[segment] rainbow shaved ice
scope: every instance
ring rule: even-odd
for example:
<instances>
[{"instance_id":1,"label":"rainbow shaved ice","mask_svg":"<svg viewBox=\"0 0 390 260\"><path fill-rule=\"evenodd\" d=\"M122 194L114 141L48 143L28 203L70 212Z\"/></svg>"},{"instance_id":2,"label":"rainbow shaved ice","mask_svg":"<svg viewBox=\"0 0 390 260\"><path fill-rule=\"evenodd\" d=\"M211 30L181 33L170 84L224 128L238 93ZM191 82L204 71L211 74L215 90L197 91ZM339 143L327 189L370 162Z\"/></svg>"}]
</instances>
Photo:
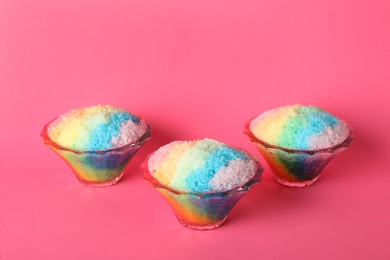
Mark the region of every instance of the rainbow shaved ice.
<instances>
[{"instance_id":1,"label":"rainbow shaved ice","mask_svg":"<svg viewBox=\"0 0 390 260\"><path fill-rule=\"evenodd\" d=\"M98 105L89 107L74 109L62 115L45 125L41 135L46 145L63 159L70 167L80 182L88 186L100 187L104 187L113 185L119 181L124 173L125 167L131 159L146 141L150 139L151 135L151 127L144 119L137 117L126 111L109 105Z\"/></svg>"},{"instance_id":2,"label":"rainbow shaved ice","mask_svg":"<svg viewBox=\"0 0 390 260\"><path fill-rule=\"evenodd\" d=\"M348 136L350 132L345 122L317 107L313 106L291 105L286 106L270 110L263 113L251 121L249 126L252 133L259 139L272 145L288 148L308 150L328 148L343 142Z\"/></svg>"},{"instance_id":3,"label":"rainbow shaved ice","mask_svg":"<svg viewBox=\"0 0 390 260\"><path fill-rule=\"evenodd\" d=\"M48 130L48 135L52 141L64 147L85 151L94 151L117 148L137 141L146 131L147 125L139 118L122 109L107 105L98 105L89 107L74 109L60 116L49 125Z\"/></svg>"},{"instance_id":4,"label":"rainbow shaved ice","mask_svg":"<svg viewBox=\"0 0 390 260\"><path fill-rule=\"evenodd\" d=\"M253 178L257 170L256 162L243 151L235 148L230 147L223 143L210 139L202 139L204 140L186 141L177 141L167 144L156 151L148 160L148 169L152 176L164 185L174 189L183 190L194 192L216 192L229 190L241 186Z\"/></svg>"},{"instance_id":5,"label":"rainbow shaved ice","mask_svg":"<svg viewBox=\"0 0 390 260\"><path fill-rule=\"evenodd\" d=\"M142 165L144 172L144 177L168 202L180 223L189 228L199 230L207 230L216 228L223 224L234 205L256 184L260 182L263 169L258 160L245 151L237 148L230 147L223 143L210 139L190 141L177 141L167 144L148 156Z\"/></svg>"},{"instance_id":6,"label":"rainbow shaved ice","mask_svg":"<svg viewBox=\"0 0 390 260\"><path fill-rule=\"evenodd\" d=\"M321 172L328 163L338 154L347 148L354 138L353 131L345 122L323 110L314 106L288 105L286 106L274 109L264 112L247 123L244 131L249 137L252 142L259 150L267 162L275 176L276 180L285 185L293 187L304 187L312 184L318 179Z\"/></svg>"}]
</instances>

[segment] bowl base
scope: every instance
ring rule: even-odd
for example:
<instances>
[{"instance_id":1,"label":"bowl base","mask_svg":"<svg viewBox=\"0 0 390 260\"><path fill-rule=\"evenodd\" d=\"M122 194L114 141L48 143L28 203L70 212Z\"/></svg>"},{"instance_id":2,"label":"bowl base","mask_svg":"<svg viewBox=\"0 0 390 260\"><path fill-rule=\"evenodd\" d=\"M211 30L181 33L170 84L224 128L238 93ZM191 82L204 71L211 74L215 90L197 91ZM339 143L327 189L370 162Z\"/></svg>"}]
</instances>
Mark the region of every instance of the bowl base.
<instances>
[{"instance_id":1,"label":"bowl base","mask_svg":"<svg viewBox=\"0 0 390 260\"><path fill-rule=\"evenodd\" d=\"M199 225L191 223L188 223L184 221L179 219L179 222L184 226L190 229L197 230L201 230L199 231L206 230L211 230L217 228L223 224L227 217L227 215L225 218L217 222L211 223L213 224Z\"/></svg>"},{"instance_id":2,"label":"bowl base","mask_svg":"<svg viewBox=\"0 0 390 260\"><path fill-rule=\"evenodd\" d=\"M117 183L122 177L124 173L123 171L121 174L112 180L107 181L103 182L94 182L88 181L81 179L78 180L83 184L87 186L94 187L106 187L111 186Z\"/></svg>"},{"instance_id":3,"label":"bowl base","mask_svg":"<svg viewBox=\"0 0 390 260\"><path fill-rule=\"evenodd\" d=\"M298 181L294 182L288 181L284 179L279 178L278 176L274 175L276 180L280 183L286 186L291 187L304 187L312 185L319 177L320 176L318 176L311 180L303 181Z\"/></svg>"}]
</instances>

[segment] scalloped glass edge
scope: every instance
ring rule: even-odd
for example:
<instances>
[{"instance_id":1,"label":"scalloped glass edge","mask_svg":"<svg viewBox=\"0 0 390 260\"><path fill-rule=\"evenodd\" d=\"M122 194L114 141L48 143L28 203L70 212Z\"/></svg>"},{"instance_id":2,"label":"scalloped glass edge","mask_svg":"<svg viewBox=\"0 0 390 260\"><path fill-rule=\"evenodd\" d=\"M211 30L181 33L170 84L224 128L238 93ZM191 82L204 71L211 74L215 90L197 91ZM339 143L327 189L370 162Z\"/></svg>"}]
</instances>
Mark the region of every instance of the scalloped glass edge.
<instances>
[{"instance_id":1,"label":"scalloped glass edge","mask_svg":"<svg viewBox=\"0 0 390 260\"><path fill-rule=\"evenodd\" d=\"M300 149L288 148L270 144L256 137L250 129L250 123L257 117L254 117L245 123L244 133L249 137L250 141L260 144L267 149L273 149L283 151L290 154L303 154L312 155L320 153L334 153L338 150L347 148L355 138L354 132L353 128L349 126L346 122L340 119L340 121L344 122L347 127L349 131L349 134L346 139L342 142L333 146L324 148L316 149Z\"/></svg>"},{"instance_id":2,"label":"scalloped glass edge","mask_svg":"<svg viewBox=\"0 0 390 260\"><path fill-rule=\"evenodd\" d=\"M240 148L236 148L243 152L255 161L257 169L254 176L245 183L229 190L223 191L199 192L195 192L187 190L181 190L170 187L161 183L156 179L153 176L149 171L148 167L148 163L149 159L154 153L154 152L148 155L142 164L141 167L144 172L143 178L149 182L155 189L159 188L161 189L165 189L177 195L186 194L203 199L201 198L218 197L224 197L240 192L245 191L249 191L256 183L260 182L262 177L262 173L264 169L257 158L246 151Z\"/></svg>"},{"instance_id":3,"label":"scalloped glass edge","mask_svg":"<svg viewBox=\"0 0 390 260\"><path fill-rule=\"evenodd\" d=\"M45 145L49 145L56 149L57 150L63 150L72 152L77 154L90 153L104 154L113 151L123 151L130 147L137 146L142 146L145 142L151 138L151 130L152 128L150 124L146 122L143 118L138 117L141 121L147 127L144 134L135 142L130 143L119 147L105 149L99 150L83 150L75 149L64 146L61 145L53 141L49 136L47 132L47 130L51 123L57 119L59 117L57 117L46 124L41 132L41 137L43 137Z\"/></svg>"}]
</instances>

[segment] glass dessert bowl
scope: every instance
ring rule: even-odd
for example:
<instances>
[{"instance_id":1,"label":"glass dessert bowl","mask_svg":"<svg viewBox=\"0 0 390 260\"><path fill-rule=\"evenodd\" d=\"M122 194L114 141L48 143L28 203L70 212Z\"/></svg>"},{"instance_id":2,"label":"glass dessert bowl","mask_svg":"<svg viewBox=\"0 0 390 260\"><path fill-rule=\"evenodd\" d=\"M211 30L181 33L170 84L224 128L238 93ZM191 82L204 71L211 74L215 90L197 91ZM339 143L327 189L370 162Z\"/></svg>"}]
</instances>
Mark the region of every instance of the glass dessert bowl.
<instances>
[{"instance_id":1,"label":"glass dessert bowl","mask_svg":"<svg viewBox=\"0 0 390 260\"><path fill-rule=\"evenodd\" d=\"M301 149L287 148L270 144L260 139L254 135L250 128L250 124L253 119L248 122L245 125L244 133L248 136L250 140L258 149L265 159L278 182L284 185L292 187L303 187L311 185L319 178L320 174L326 165L338 154L346 149L354 139L353 129L348 124L347 126L349 133L345 140L340 143L327 148L311 149Z\"/></svg>"},{"instance_id":2,"label":"glass dessert bowl","mask_svg":"<svg viewBox=\"0 0 390 260\"><path fill-rule=\"evenodd\" d=\"M114 147L102 149L79 149L61 144L53 140L49 133L54 123L61 119L60 116L45 125L41 133L44 140L44 144L46 145L63 159L71 168L80 182L88 186L101 187L111 186L119 181L123 175L126 166L139 149L151 136L151 126L144 120L140 118L136 118L138 123L143 125L144 128L141 136L134 141L125 144L117 145Z\"/></svg>"},{"instance_id":3,"label":"glass dessert bowl","mask_svg":"<svg viewBox=\"0 0 390 260\"><path fill-rule=\"evenodd\" d=\"M247 155L254 163L254 175L244 183L226 190L201 192L197 191L177 189L161 183L150 171L149 164L149 160L153 155L154 153L148 155L142 166L141 166L144 172L144 179L148 181L156 191L160 193L168 203L181 224L188 228L198 230L207 230L214 229L223 224L231 210L235 205L256 183L260 182L263 169L258 160L245 151L238 149Z\"/></svg>"}]
</instances>

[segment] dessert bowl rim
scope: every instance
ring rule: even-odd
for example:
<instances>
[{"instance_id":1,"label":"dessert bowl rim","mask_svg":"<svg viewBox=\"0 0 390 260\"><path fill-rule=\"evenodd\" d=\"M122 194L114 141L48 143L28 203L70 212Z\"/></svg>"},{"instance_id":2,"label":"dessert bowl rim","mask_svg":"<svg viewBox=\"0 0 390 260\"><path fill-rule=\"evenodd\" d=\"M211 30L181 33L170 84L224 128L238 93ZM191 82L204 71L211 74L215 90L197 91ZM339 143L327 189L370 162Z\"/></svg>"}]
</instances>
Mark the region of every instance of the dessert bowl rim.
<instances>
[{"instance_id":1,"label":"dessert bowl rim","mask_svg":"<svg viewBox=\"0 0 390 260\"><path fill-rule=\"evenodd\" d=\"M246 182L238 186L233 187L229 190L200 192L188 190L184 190L175 188L168 185L163 184L154 177L150 172L148 166L148 162L150 158L156 151L153 152L146 156L144 161L141 166L142 170L144 171L143 178L149 182L154 188L159 189L164 189L169 191L177 195L191 195L195 196L199 198L218 197L223 197L231 195L239 192L251 190L252 186L261 181L262 173L264 169L257 158L253 155L247 151L243 149L231 146L228 146L237 149L243 152L255 162L256 168L254 176L246 181Z\"/></svg>"},{"instance_id":2,"label":"dessert bowl rim","mask_svg":"<svg viewBox=\"0 0 390 260\"><path fill-rule=\"evenodd\" d=\"M251 119L245 123L244 133L249 137L252 142L255 142L260 144L267 149L271 149L280 150L290 154L298 154L298 153L311 155L319 153L333 153L340 149L347 148L350 144L355 138L354 132L353 128L349 125L343 120L339 119L339 121L343 122L346 126L348 128L349 132L348 136L341 142L335 145L328 147L313 149L308 149L290 148L271 144L258 138L251 130L250 127L251 122L259 116L256 116Z\"/></svg>"},{"instance_id":3,"label":"dessert bowl rim","mask_svg":"<svg viewBox=\"0 0 390 260\"><path fill-rule=\"evenodd\" d=\"M120 146L116 147L97 150L84 150L73 148L68 147L63 145L61 145L54 141L50 138L47 131L52 122L53 122L61 116L59 116L50 121L46 124L41 132L41 137L43 137L44 141L45 144L53 147L57 150L63 150L73 152L79 154L87 153L91 153L104 154L109 152L125 150L128 148L141 145L145 143L147 140L151 138L151 131L152 127L147 121L142 118L138 116L134 115L136 117L146 126L146 129L142 136L137 139L136 141Z\"/></svg>"}]
</instances>

